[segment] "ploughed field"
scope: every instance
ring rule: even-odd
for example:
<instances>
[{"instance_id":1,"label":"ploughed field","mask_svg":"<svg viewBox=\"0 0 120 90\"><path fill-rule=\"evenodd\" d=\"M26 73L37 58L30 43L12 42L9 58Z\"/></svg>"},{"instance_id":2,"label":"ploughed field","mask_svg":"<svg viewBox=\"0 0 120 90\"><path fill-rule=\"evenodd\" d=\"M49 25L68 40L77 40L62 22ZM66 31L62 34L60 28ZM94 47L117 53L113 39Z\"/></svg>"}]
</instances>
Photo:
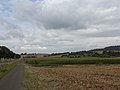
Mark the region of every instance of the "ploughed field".
<instances>
[{"instance_id":1,"label":"ploughed field","mask_svg":"<svg viewBox=\"0 0 120 90\"><path fill-rule=\"evenodd\" d=\"M25 68L25 90L120 90L120 64L115 63L113 64L100 64L102 63L94 64L88 64L87 62L87 65L83 64L71 64L71 62L67 64L61 62L62 64L63 65L59 64L58 66L58 62L60 63L60 61L58 61L57 62L57 65L55 65L56 63L52 63L56 59L52 59L53 61L49 61L48 59L45 61L41 61L40 59L37 63L35 60L36 64L38 65L33 64L31 65L26 65ZM119 59L114 59L117 61L119 61ZM34 62L35 61L30 61L30 62ZM86 60L90 60L92 59L88 59ZM102 59L105 60L107 59ZM61 58L60 60L62 60ZM64 60L66 60L65 58ZM77 58L76 60L78 60ZM114 60L113 58L112 60ZM32 63L28 63L30 64Z\"/></svg>"}]
</instances>

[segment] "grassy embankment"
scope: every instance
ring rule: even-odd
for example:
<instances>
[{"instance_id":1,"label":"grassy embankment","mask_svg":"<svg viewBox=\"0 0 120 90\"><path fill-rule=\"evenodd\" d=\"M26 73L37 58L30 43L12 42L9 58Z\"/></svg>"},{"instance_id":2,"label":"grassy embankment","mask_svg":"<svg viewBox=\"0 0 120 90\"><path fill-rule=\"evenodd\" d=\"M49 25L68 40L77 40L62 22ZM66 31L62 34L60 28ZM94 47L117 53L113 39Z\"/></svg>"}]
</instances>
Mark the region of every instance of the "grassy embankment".
<instances>
[{"instance_id":1,"label":"grassy embankment","mask_svg":"<svg viewBox=\"0 0 120 90\"><path fill-rule=\"evenodd\" d=\"M11 70L15 67L15 64L6 64L4 65L0 65L0 79L4 76Z\"/></svg>"}]
</instances>

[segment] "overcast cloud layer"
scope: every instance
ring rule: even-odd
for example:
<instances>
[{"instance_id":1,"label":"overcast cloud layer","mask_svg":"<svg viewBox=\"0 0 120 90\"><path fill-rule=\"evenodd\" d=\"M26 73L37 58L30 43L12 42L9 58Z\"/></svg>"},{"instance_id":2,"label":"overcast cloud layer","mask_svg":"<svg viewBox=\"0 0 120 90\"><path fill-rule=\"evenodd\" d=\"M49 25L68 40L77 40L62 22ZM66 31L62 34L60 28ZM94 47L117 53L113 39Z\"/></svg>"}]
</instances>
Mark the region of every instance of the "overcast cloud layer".
<instances>
[{"instance_id":1,"label":"overcast cloud layer","mask_svg":"<svg viewBox=\"0 0 120 90\"><path fill-rule=\"evenodd\" d=\"M113 45L119 45L120 43L120 0L0 0L0 45L4 45L9 47L12 50L18 53L26 52L29 53L37 52L42 53L63 52L68 51L75 51L86 50L94 48L98 48Z\"/></svg>"}]
</instances>

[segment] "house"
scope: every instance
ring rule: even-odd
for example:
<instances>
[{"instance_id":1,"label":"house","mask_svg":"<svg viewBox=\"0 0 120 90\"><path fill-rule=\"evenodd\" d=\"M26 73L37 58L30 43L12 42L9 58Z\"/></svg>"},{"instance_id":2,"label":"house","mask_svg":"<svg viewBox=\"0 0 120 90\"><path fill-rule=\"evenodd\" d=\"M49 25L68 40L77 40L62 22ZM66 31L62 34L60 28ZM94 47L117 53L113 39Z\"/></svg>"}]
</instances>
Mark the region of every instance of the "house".
<instances>
[{"instance_id":1,"label":"house","mask_svg":"<svg viewBox=\"0 0 120 90\"><path fill-rule=\"evenodd\" d=\"M28 58L37 58L48 57L50 55L48 54L26 54L24 55L25 54L21 55L21 59Z\"/></svg>"}]
</instances>

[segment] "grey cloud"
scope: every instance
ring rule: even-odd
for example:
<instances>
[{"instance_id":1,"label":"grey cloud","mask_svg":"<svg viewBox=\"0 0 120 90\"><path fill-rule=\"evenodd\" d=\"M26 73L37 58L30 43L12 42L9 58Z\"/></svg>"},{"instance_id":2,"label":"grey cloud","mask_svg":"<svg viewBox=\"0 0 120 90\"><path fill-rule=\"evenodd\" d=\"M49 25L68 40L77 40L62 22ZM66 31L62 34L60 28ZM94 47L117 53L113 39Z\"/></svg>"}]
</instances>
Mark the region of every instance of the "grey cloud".
<instances>
[{"instance_id":1,"label":"grey cloud","mask_svg":"<svg viewBox=\"0 0 120 90\"><path fill-rule=\"evenodd\" d=\"M87 34L83 36L92 37L116 37L120 36L120 29L118 30L116 30L112 31L114 30L110 31L103 31L101 32L88 34Z\"/></svg>"},{"instance_id":2,"label":"grey cloud","mask_svg":"<svg viewBox=\"0 0 120 90\"><path fill-rule=\"evenodd\" d=\"M18 28L17 27L17 25L10 23L6 20L5 20L3 16L0 15L0 30L7 30L5 31L10 30Z\"/></svg>"},{"instance_id":3,"label":"grey cloud","mask_svg":"<svg viewBox=\"0 0 120 90\"><path fill-rule=\"evenodd\" d=\"M4 36L0 36L0 40L6 40L6 37Z\"/></svg>"},{"instance_id":4,"label":"grey cloud","mask_svg":"<svg viewBox=\"0 0 120 90\"><path fill-rule=\"evenodd\" d=\"M12 7L12 12L9 12L11 16L5 17L7 16L0 15L0 44L9 46L9 47L18 52L51 52L74 51L86 49L90 49L92 47L101 47L109 45L118 44L120 43L119 38L120 40L119 34L120 36L120 5L119 7L120 0L10 0L8 1L12 3L12 6L8 6L8 7ZM37 50L36 46L40 47L39 48L45 47L48 49L42 50ZM34 46L29 50L27 50L31 47L25 47L27 46ZM1 10L0 8L0 13L4 13ZM0 3L0 7L1 9L1 5Z\"/></svg>"},{"instance_id":5,"label":"grey cloud","mask_svg":"<svg viewBox=\"0 0 120 90\"><path fill-rule=\"evenodd\" d=\"M63 41L71 42L75 41L71 39L67 39L62 38L62 39L57 40L59 41Z\"/></svg>"},{"instance_id":6,"label":"grey cloud","mask_svg":"<svg viewBox=\"0 0 120 90\"><path fill-rule=\"evenodd\" d=\"M74 1L75 0L69 0L65 1L65 0L60 1L52 0L54 1L45 0L41 2L33 3L32 3L28 0L24 0L29 3L25 4L21 2L19 5L19 2L16 6L15 13L15 17L19 20L24 20L35 24L39 27L43 27L47 29L64 29L71 30L82 29L86 29L90 27L91 25L104 24L109 24L107 25L111 26L112 22L117 21L115 20L119 17L118 15L120 7L118 5L119 0L114 1L110 0L100 0L96 1L92 0L91 1L87 0L82 1L78 0ZM106 19L106 18L110 16L115 16L115 18L110 20ZM116 7L116 10L111 10L115 8L113 7ZM22 7L21 8L21 3L24 6ZM107 5L105 4L106 2L107 4Z\"/></svg>"},{"instance_id":7,"label":"grey cloud","mask_svg":"<svg viewBox=\"0 0 120 90\"><path fill-rule=\"evenodd\" d=\"M75 2L77 3L73 3L73 0L67 1L63 1L61 2L53 0L55 1L52 3L51 3L47 0L45 1L42 2L44 3L40 3L36 4L30 3L26 5L21 8L21 5L17 5L16 7L17 7L15 11L16 11L15 17L20 20L25 20L30 21L36 23L36 25L41 26L42 26L47 29L65 29L63 28L69 29L73 29L86 28L87 23L88 23L89 23L89 19L90 19L92 18L87 16L89 16L88 13L90 14L94 13L88 10L87 11L88 7L83 7L79 8L79 6L82 4ZM87 20L87 22L85 21Z\"/></svg>"},{"instance_id":8,"label":"grey cloud","mask_svg":"<svg viewBox=\"0 0 120 90\"><path fill-rule=\"evenodd\" d=\"M9 32L8 31L7 35L12 38L16 38L20 39L24 38L24 34L21 32L23 31L13 30Z\"/></svg>"},{"instance_id":9,"label":"grey cloud","mask_svg":"<svg viewBox=\"0 0 120 90\"><path fill-rule=\"evenodd\" d=\"M4 18L3 16L0 16L0 40L10 40L11 38L15 38L19 39L24 38L24 36L22 32L20 27L16 25L9 22L5 19Z\"/></svg>"}]
</instances>

